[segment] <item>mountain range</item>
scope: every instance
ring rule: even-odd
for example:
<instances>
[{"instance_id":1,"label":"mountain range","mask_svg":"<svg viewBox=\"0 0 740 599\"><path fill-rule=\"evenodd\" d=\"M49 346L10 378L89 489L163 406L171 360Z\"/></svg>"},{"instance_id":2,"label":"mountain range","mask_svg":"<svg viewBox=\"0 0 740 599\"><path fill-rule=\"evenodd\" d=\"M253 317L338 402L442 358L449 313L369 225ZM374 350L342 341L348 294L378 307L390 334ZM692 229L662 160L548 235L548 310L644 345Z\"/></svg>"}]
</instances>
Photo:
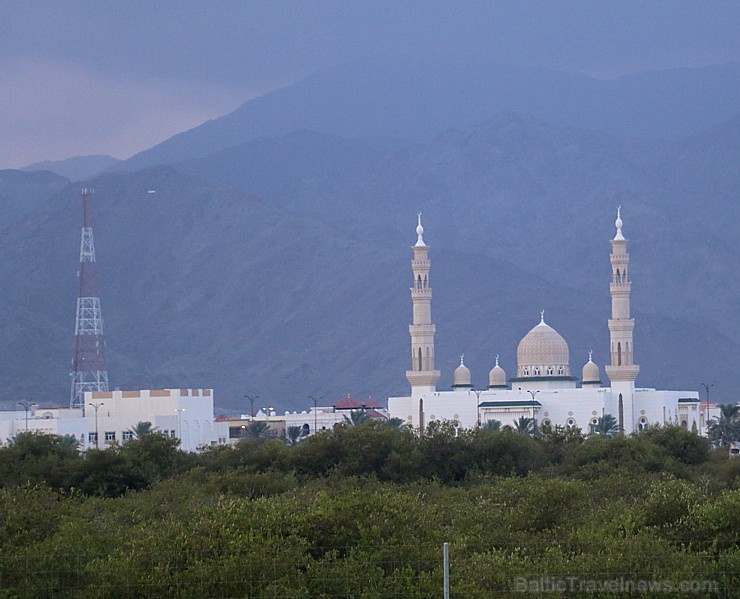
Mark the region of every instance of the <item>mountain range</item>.
<instances>
[{"instance_id":1,"label":"mountain range","mask_svg":"<svg viewBox=\"0 0 740 599\"><path fill-rule=\"evenodd\" d=\"M447 129L468 129L504 111L525 114L559 127L586 128L629 139L680 139L736 117L740 106L740 63L639 73L604 81L576 73L493 64L449 61L431 63L369 59L362 63L344 63L318 72L291 85L248 101L231 113L181 133L114 166L115 170L131 170L201 157L261 137L281 136L301 128L348 137L391 135L415 141L426 141Z\"/></svg>"},{"instance_id":2,"label":"mountain range","mask_svg":"<svg viewBox=\"0 0 740 599\"><path fill-rule=\"evenodd\" d=\"M697 390L702 382L714 382L713 399L728 401L739 382L740 322L735 315L740 283L734 272L739 259L740 118L729 110L732 94L719 98L696 85L718 90L717 70L654 74L652 88L695 90L675 98L665 119L639 132L641 122L653 121L655 103L624 121L640 97L623 107L620 98L650 75L604 83L571 74L578 106L558 117L558 93L547 103L537 79L529 96L524 88L527 73L520 74L520 89L511 83L506 102L499 102L490 82L475 82L457 71L456 106L427 97L442 84L408 81L395 97L393 73L381 87L370 69L361 89L340 83L362 81L361 72L333 71L243 105L238 111L171 139L83 183L94 188L93 215L111 384L122 388L215 387L217 404L227 410L244 410L243 394L259 394L264 404L287 409L306 408L309 395L322 395L330 402L346 394L379 399L407 392L410 261L417 213L421 211L432 260L433 318L437 326L437 365L443 372L440 387L449 386L461 352L478 388L485 385L496 354L510 376L515 372L517 343L539 320L540 309L570 344L572 370L577 376L591 349L601 368L607 360L611 239L617 205L621 205L625 234L630 240L636 361L642 366L638 385ZM79 186L50 173L0 172L2 277L0 336L7 347L0 371L4 400L25 397L62 404L68 397L80 221ZM540 104L549 115L494 109L517 98L524 107ZM597 99L584 86L612 88ZM400 108L413 106L410 90L416 89L417 116ZM621 107L609 121L607 105ZM481 96L465 96L477 84ZM6 185L12 177L36 177Z\"/></svg>"}]
</instances>

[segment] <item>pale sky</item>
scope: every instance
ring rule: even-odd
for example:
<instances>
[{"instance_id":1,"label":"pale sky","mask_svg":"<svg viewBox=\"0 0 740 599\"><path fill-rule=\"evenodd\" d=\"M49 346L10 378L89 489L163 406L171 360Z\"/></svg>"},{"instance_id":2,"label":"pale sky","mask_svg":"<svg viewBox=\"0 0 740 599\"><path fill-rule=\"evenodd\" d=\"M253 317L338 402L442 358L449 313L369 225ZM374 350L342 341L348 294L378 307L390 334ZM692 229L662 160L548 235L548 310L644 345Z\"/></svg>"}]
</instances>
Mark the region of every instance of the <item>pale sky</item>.
<instances>
[{"instance_id":1,"label":"pale sky","mask_svg":"<svg viewBox=\"0 0 740 599\"><path fill-rule=\"evenodd\" d=\"M196 1L2 0L0 12L0 168L16 168L36 161L61 159L77 155L104 154L125 158L184 130L231 111L245 101L335 63L370 56L427 59L450 57L555 68L607 78L644 70L706 65L740 61L740 2L730 1L526 1L345 1L222 0Z\"/></svg>"}]
</instances>

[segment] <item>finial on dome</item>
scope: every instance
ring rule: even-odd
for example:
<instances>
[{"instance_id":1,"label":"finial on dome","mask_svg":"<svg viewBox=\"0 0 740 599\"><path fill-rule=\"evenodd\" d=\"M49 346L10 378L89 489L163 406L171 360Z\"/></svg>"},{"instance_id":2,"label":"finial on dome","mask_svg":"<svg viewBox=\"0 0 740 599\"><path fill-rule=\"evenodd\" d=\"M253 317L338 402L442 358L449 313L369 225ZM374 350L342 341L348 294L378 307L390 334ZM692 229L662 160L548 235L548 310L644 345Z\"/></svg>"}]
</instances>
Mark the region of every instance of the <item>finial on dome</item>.
<instances>
[{"instance_id":1,"label":"finial on dome","mask_svg":"<svg viewBox=\"0 0 740 599\"><path fill-rule=\"evenodd\" d=\"M588 354L589 356L589 362L592 362L592 358L593 350L589 350Z\"/></svg>"},{"instance_id":2,"label":"finial on dome","mask_svg":"<svg viewBox=\"0 0 740 599\"><path fill-rule=\"evenodd\" d=\"M460 354L460 365L463 366L464 364L464 354Z\"/></svg>"},{"instance_id":3,"label":"finial on dome","mask_svg":"<svg viewBox=\"0 0 740 599\"><path fill-rule=\"evenodd\" d=\"M541 320L540 324L545 324L544 317L544 313L545 313L544 309L542 310L541 311Z\"/></svg>"},{"instance_id":4,"label":"finial on dome","mask_svg":"<svg viewBox=\"0 0 740 599\"><path fill-rule=\"evenodd\" d=\"M499 356L497 353L495 356L495 366L499 366Z\"/></svg>"},{"instance_id":5,"label":"finial on dome","mask_svg":"<svg viewBox=\"0 0 740 599\"><path fill-rule=\"evenodd\" d=\"M617 230L616 237L613 239L618 240L624 240L622 232L622 228L623 222L621 218L621 205L617 207L617 217L615 223Z\"/></svg>"}]
</instances>

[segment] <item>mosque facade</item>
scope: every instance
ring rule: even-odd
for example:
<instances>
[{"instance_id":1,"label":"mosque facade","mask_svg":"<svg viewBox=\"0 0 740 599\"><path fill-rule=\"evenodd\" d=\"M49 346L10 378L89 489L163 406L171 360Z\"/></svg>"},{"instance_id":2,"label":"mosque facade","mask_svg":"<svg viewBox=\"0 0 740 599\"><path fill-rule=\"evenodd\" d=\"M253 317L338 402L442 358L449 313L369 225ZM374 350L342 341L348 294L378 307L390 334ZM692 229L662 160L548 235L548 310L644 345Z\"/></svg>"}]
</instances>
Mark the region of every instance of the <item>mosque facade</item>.
<instances>
[{"instance_id":1,"label":"mosque facade","mask_svg":"<svg viewBox=\"0 0 740 599\"><path fill-rule=\"evenodd\" d=\"M609 414L615 419L620 429L628 434L656 424L675 424L701 433L706 430L706 420L696 391L670 391L635 386L640 367L634 361L633 333L635 321L630 312L631 283L629 277L628 240L623 236L621 211L618 207L610 258L612 273L610 285L611 303L609 362L604 369L608 385L602 380L601 371L590 355L578 378L571 373L568 343L560 334L545 322L544 311L540 315L540 321L523 337L518 346L516 371L510 379L496 359L490 372L488 388L476 389L471 385L471 374L462 357L453 377L454 382L451 390L436 389L441 373L435 368L434 355L435 326L432 320L429 248L423 238L424 229L419 215L412 261L414 284L411 290L413 321L409 328L411 340L411 368L405 373L411 388L409 397L389 397L389 416L400 418L413 427L422 429L431 421L456 420L462 428L476 428L496 419L504 427L513 425L520 417L533 418L535 426L546 425L578 428L586 434L599 424L599 419Z\"/></svg>"}]
</instances>

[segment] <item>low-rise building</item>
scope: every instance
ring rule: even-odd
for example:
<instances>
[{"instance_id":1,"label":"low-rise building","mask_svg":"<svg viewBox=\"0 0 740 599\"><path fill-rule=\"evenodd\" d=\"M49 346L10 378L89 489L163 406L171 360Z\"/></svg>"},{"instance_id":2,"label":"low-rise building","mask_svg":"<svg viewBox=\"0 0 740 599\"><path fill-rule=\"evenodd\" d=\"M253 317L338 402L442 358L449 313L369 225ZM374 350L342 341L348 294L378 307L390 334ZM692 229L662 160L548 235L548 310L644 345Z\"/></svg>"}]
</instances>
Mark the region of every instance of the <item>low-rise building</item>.
<instances>
[{"instance_id":1,"label":"low-rise building","mask_svg":"<svg viewBox=\"0 0 740 599\"><path fill-rule=\"evenodd\" d=\"M214 421L213 389L124 390L86 392L84 406L80 408L41 408L33 403L24 403L27 409L0 413L0 440L6 442L23 431L35 431L60 435L72 435L79 439L79 449L102 448L134 439L133 429L141 422L150 422L153 430L170 437L181 439L181 448L187 451L194 451L201 447L227 443L229 429L226 424Z\"/></svg>"}]
</instances>

